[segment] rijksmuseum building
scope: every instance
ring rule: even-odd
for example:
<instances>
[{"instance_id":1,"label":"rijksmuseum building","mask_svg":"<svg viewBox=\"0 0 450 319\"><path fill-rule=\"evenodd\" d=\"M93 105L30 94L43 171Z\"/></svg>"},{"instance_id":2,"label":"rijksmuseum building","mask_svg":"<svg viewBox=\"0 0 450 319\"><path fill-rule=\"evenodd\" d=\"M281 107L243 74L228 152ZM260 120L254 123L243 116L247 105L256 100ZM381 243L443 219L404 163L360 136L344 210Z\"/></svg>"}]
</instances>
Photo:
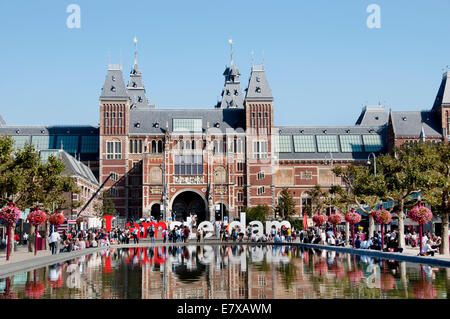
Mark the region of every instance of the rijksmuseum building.
<instances>
[{"instance_id":1,"label":"rijksmuseum building","mask_svg":"<svg viewBox=\"0 0 450 319\"><path fill-rule=\"evenodd\" d=\"M191 215L197 215L198 220L218 220L226 217L230 220L239 217L244 208L264 204L272 208L277 205L280 192L286 186L295 200L298 215L310 202L306 192L317 184L325 188L342 183L340 179L332 174L332 166L354 164L365 165L369 158L387 152L407 141L429 140L438 143L447 139L450 131L450 89L449 72L444 73L436 98L421 111L388 111L382 106L365 106L353 126L281 126L276 124L276 114L283 111L283 105L276 104L276 92L272 92L264 65L252 65L247 86L242 90L239 71L232 58L224 73L224 85L219 103L205 109L178 109L160 108L151 103L151 96L147 96L142 74L138 65L135 51L134 65L125 80L121 65L109 65L99 100L99 126L23 126L7 125L0 116L0 134L12 135L17 148L31 142L40 152L50 149L62 149L91 170L101 184L107 179L104 188L114 201L117 212L122 218L130 219L154 217L184 219Z\"/></svg>"}]
</instances>

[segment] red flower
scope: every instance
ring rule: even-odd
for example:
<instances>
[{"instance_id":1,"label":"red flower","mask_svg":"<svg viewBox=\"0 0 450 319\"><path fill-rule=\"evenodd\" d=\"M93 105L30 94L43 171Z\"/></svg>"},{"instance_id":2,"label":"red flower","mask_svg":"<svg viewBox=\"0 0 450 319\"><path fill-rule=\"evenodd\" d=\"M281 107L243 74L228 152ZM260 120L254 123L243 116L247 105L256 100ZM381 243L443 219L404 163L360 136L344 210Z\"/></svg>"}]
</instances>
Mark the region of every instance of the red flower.
<instances>
[{"instance_id":1,"label":"red flower","mask_svg":"<svg viewBox=\"0 0 450 319\"><path fill-rule=\"evenodd\" d=\"M431 211L431 210L426 207L422 206L415 206L415 207L411 209L408 213L408 217L414 221L419 223L420 224L424 224L428 222L432 219L433 215Z\"/></svg>"},{"instance_id":2,"label":"red flower","mask_svg":"<svg viewBox=\"0 0 450 319\"><path fill-rule=\"evenodd\" d=\"M44 283L40 282L35 282L37 283L30 283L26 285L25 291L25 295L30 298L37 299L38 299L44 295L45 291L45 287Z\"/></svg>"},{"instance_id":3,"label":"red flower","mask_svg":"<svg viewBox=\"0 0 450 319\"><path fill-rule=\"evenodd\" d=\"M3 207L0 211L0 220L1 220L5 223L11 225L16 224L21 216L21 212L17 206L13 203L11 203L7 206Z\"/></svg>"},{"instance_id":4,"label":"red flower","mask_svg":"<svg viewBox=\"0 0 450 319\"><path fill-rule=\"evenodd\" d=\"M57 213L50 215L49 220L52 225L58 225L63 223L65 219L65 218L63 214L64 213L58 212Z\"/></svg>"},{"instance_id":5,"label":"red flower","mask_svg":"<svg viewBox=\"0 0 450 319\"><path fill-rule=\"evenodd\" d=\"M392 219L392 216L389 211L388 211L384 209L380 209L380 210L374 212L373 217L375 222L379 224L387 224L391 223Z\"/></svg>"},{"instance_id":6,"label":"red flower","mask_svg":"<svg viewBox=\"0 0 450 319\"><path fill-rule=\"evenodd\" d=\"M345 219L348 223L352 224L356 224L360 222L361 220L361 215L358 213L352 210L345 215Z\"/></svg>"},{"instance_id":7,"label":"red flower","mask_svg":"<svg viewBox=\"0 0 450 319\"><path fill-rule=\"evenodd\" d=\"M338 213L334 213L328 216L328 222L335 225L342 223L343 219L342 215Z\"/></svg>"},{"instance_id":8,"label":"red flower","mask_svg":"<svg viewBox=\"0 0 450 319\"><path fill-rule=\"evenodd\" d=\"M46 213L39 209L33 210L35 211L30 212L27 218L28 221L32 224L36 226L37 226L43 223L47 220L47 216Z\"/></svg>"},{"instance_id":9,"label":"red flower","mask_svg":"<svg viewBox=\"0 0 450 319\"><path fill-rule=\"evenodd\" d=\"M327 218L326 216L322 215L318 214L320 215L314 215L313 218L313 222L319 226L325 223L325 222Z\"/></svg>"}]
</instances>

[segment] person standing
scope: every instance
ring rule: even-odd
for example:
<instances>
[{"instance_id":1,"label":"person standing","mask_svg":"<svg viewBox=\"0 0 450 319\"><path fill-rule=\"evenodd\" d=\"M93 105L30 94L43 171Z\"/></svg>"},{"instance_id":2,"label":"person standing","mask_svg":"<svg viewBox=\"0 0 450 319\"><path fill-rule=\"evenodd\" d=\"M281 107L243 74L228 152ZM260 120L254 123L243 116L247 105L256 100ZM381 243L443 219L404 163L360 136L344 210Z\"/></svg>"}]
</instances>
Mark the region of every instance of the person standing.
<instances>
[{"instance_id":1,"label":"person standing","mask_svg":"<svg viewBox=\"0 0 450 319\"><path fill-rule=\"evenodd\" d=\"M27 245L28 241L28 234L25 232L22 237L23 241L23 244L26 245Z\"/></svg>"},{"instance_id":2,"label":"person standing","mask_svg":"<svg viewBox=\"0 0 450 319\"><path fill-rule=\"evenodd\" d=\"M134 244L138 244L139 243L138 234L138 230L136 227L133 231L133 236Z\"/></svg>"},{"instance_id":3,"label":"person standing","mask_svg":"<svg viewBox=\"0 0 450 319\"><path fill-rule=\"evenodd\" d=\"M58 250L58 244L61 238L60 234L56 231L53 231L49 237L49 245L51 249L52 255L57 254Z\"/></svg>"}]
</instances>

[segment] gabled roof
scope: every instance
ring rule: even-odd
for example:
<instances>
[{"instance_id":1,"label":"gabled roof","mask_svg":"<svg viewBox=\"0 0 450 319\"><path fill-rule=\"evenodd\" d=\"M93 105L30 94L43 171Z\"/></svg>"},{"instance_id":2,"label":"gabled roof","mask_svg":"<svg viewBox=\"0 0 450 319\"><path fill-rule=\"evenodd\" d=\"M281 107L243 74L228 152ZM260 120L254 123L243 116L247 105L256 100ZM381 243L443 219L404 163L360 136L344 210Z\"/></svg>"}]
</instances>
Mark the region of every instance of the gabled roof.
<instances>
[{"instance_id":1,"label":"gabled roof","mask_svg":"<svg viewBox=\"0 0 450 319\"><path fill-rule=\"evenodd\" d=\"M102 90L100 98L103 99L129 99L128 94L124 83L122 71L121 66L117 65L109 65L108 70Z\"/></svg>"},{"instance_id":2,"label":"gabled roof","mask_svg":"<svg viewBox=\"0 0 450 319\"><path fill-rule=\"evenodd\" d=\"M443 75L440 87L439 88L433 107L433 109L438 107L442 105L450 105L450 71L446 71Z\"/></svg>"},{"instance_id":3,"label":"gabled roof","mask_svg":"<svg viewBox=\"0 0 450 319\"><path fill-rule=\"evenodd\" d=\"M264 66L253 66L250 76L249 82L245 99L248 100L255 100L272 101L273 99L271 89L268 83L264 69Z\"/></svg>"},{"instance_id":4,"label":"gabled roof","mask_svg":"<svg viewBox=\"0 0 450 319\"><path fill-rule=\"evenodd\" d=\"M76 159L72 156L63 150L53 149L49 149L47 150L41 150L39 153L42 160L46 161L50 155L56 156L61 159L64 163L66 167L64 173L69 176L76 177L80 177L93 184L99 187L99 183L89 167L84 164Z\"/></svg>"},{"instance_id":5,"label":"gabled roof","mask_svg":"<svg viewBox=\"0 0 450 319\"><path fill-rule=\"evenodd\" d=\"M388 121L389 114L383 106L364 106L361 113L355 124L355 125L368 126L379 126L386 125Z\"/></svg>"},{"instance_id":6,"label":"gabled roof","mask_svg":"<svg viewBox=\"0 0 450 319\"><path fill-rule=\"evenodd\" d=\"M434 122L434 114L430 111L391 111L391 117L394 133L396 137L402 137L419 138L421 133L422 125L427 138L439 138L443 136L439 131L438 125Z\"/></svg>"}]
</instances>

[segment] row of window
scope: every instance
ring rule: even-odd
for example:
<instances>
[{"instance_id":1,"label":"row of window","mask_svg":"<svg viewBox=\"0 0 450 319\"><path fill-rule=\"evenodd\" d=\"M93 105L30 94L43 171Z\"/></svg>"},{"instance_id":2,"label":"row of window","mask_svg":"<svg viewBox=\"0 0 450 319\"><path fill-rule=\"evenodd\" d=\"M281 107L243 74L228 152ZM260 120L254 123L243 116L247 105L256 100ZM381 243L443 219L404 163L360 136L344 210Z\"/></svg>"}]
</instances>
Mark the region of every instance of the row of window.
<instances>
[{"instance_id":1,"label":"row of window","mask_svg":"<svg viewBox=\"0 0 450 319\"><path fill-rule=\"evenodd\" d=\"M47 135L43 135L41 136L31 136L31 143L30 140L30 136L12 136L14 143L14 147L18 149L22 149L26 143L33 145L36 150L53 149L62 149L71 154L78 153L98 153L99 147L99 136L82 136L80 141L80 136L72 135L61 136Z\"/></svg>"},{"instance_id":2,"label":"row of window","mask_svg":"<svg viewBox=\"0 0 450 319\"><path fill-rule=\"evenodd\" d=\"M115 127L122 127L123 125L123 112L109 112L107 111L106 110L104 119L105 123L105 127L110 127L108 126ZM118 116L116 119L116 115Z\"/></svg>"},{"instance_id":3,"label":"row of window","mask_svg":"<svg viewBox=\"0 0 450 319\"><path fill-rule=\"evenodd\" d=\"M382 150L384 146L382 135L319 135L316 136L312 135L293 135L294 152L316 152L316 144L318 152L340 152L339 147L339 143L342 152L363 152L363 147L366 152L377 152ZM275 152L292 152L291 135L280 135L276 141L275 146Z\"/></svg>"},{"instance_id":4,"label":"row of window","mask_svg":"<svg viewBox=\"0 0 450 319\"><path fill-rule=\"evenodd\" d=\"M262 113L260 112L257 113L253 112L251 114L251 123L254 128L257 124L258 127L267 127L268 125L268 112L264 112L264 118L262 118ZM256 117L257 114L257 119Z\"/></svg>"}]
</instances>

